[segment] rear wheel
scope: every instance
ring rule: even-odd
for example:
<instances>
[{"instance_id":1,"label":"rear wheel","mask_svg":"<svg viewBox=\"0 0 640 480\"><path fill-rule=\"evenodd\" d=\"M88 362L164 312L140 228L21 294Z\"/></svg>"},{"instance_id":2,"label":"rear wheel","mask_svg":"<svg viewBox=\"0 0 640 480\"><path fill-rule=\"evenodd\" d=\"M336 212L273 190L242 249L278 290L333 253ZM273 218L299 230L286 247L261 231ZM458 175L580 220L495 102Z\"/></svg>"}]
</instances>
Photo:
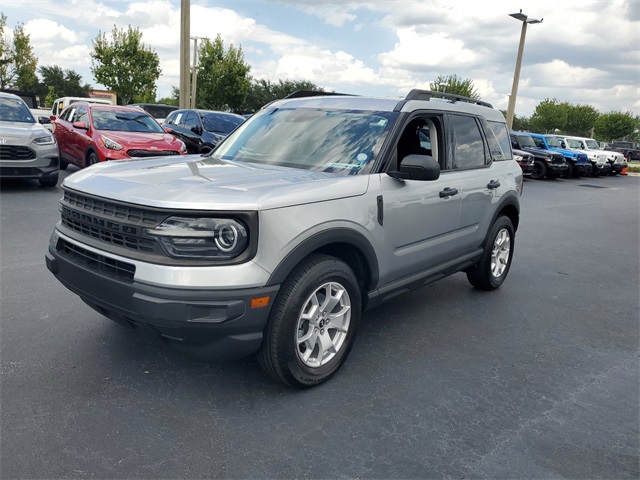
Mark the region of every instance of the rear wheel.
<instances>
[{"instance_id":1,"label":"rear wheel","mask_svg":"<svg viewBox=\"0 0 640 480\"><path fill-rule=\"evenodd\" d=\"M544 161L539 160L535 160L534 163L533 170L531 176L532 179L539 180L543 179L546 176L547 172L547 168L544 162Z\"/></svg>"},{"instance_id":2,"label":"rear wheel","mask_svg":"<svg viewBox=\"0 0 640 480\"><path fill-rule=\"evenodd\" d=\"M355 339L361 313L360 289L355 274L347 264L331 256L314 254L295 269L284 283L275 301L265 333L262 345L257 355L258 360L263 370L274 378L292 387L305 388L315 386L325 381L333 375L345 361Z\"/></svg>"},{"instance_id":3,"label":"rear wheel","mask_svg":"<svg viewBox=\"0 0 640 480\"><path fill-rule=\"evenodd\" d=\"M484 290L492 290L498 288L504 281L508 273L512 259L515 235L513 225L510 219L505 216L499 216L488 234L481 259L471 270L467 271L467 277L470 283L475 287Z\"/></svg>"}]
</instances>

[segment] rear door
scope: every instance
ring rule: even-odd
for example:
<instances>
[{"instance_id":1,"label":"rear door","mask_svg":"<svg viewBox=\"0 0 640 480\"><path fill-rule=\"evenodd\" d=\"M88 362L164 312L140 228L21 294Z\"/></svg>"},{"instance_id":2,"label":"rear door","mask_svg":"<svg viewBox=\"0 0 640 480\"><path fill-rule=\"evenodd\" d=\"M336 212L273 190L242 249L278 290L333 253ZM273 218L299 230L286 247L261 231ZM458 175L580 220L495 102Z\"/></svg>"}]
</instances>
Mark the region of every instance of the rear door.
<instances>
[{"instance_id":1,"label":"rear door","mask_svg":"<svg viewBox=\"0 0 640 480\"><path fill-rule=\"evenodd\" d=\"M493 214L492 204L500 189L505 190L507 183L498 168L493 168L492 159L489 149L488 141L483 134L482 120L474 116L458 114L447 114L447 120L453 140L452 156L453 160L453 169L459 173L461 185L460 195L461 205L459 239L459 248L462 253L471 252L480 247L488 230ZM510 158L511 150L507 149ZM505 127L504 133L505 137L507 132Z\"/></svg>"},{"instance_id":2,"label":"rear door","mask_svg":"<svg viewBox=\"0 0 640 480\"><path fill-rule=\"evenodd\" d=\"M91 140L89 136L89 130L78 128L73 126L74 123L82 122L88 127L90 127L90 121L88 112L86 107L82 105L76 107L67 137L68 149L75 160L79 165L84 165L86 149Z\"/></svg>"}]
</instances>

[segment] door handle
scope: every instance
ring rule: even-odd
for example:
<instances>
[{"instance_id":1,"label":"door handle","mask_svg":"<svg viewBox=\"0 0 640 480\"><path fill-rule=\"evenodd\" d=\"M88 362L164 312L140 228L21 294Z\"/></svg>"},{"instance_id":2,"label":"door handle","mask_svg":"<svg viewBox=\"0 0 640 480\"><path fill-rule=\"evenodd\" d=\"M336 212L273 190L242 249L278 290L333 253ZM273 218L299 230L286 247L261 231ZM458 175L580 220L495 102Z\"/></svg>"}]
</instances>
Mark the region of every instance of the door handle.
<instances>
[{"instance_id":1,"label":"door handle","mask_svg":"<svg viewBox=\"0 0 640 480\"><path fill-rule=\"evenodd\" d=\"M500 186L500 182L497 180L491 180L487 186L487 188L491 189L495 189L499 187Z\"/></svg>"},{"instance_id":2,"label":"door handle","mask_svg":"<svg viewBox=\"0 0 640 480\"><path fill-rule=\"evenodd\" d=\"M452 196L458 194L458 190L454 188L453 189L448 187L447 187L445 189L439 192L439 194L440 198L444 198Z\"/></svg>"}]
</instances>

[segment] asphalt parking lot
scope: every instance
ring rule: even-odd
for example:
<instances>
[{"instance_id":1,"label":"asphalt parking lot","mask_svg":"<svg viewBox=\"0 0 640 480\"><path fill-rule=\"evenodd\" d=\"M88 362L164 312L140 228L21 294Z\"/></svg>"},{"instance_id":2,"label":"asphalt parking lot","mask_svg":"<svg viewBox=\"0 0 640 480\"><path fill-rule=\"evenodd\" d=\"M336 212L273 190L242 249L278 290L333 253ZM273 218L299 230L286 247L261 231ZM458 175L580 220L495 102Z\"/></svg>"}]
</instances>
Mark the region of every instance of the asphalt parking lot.
<instances>
[{"instance_id":1,"label":"asphalt parking lot","mask_svg":"<svg viewBox=\"0 0 640 480\"><path fill-rule=\"evenodd\" d=\"M253 358L225 365L200 364L137 335L97 314L55 280L44 265L44 251L57 218L60 189L41 189L36 182L2 182L0 194L1 383L0 478L599 478L639 478L640 388L639 307L640 177L616 177L526 182L514 260L508 279L500 289L490 293L473 290L461 273L394 300L365 314L355 346L341 371L325 385L306 391L289 390L263 375Z\"/></svg>"}]
</instances>

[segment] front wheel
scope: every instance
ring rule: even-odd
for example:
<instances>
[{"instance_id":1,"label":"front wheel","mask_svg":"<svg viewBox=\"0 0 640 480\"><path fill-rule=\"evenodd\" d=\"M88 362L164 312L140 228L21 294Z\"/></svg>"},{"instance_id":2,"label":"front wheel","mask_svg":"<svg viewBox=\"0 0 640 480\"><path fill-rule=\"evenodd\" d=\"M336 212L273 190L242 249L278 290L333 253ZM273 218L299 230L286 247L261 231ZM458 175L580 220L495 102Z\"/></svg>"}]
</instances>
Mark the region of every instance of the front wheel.
<instances>
[{"instance_id":1,"label":"front wheel","mask_svg":"<svg viewBox=\"0 0 640 480\"><path fill-rule=\"evenodd\" d=\"M290 386L304 388L315 386L329 379L343 364L354 342L361 314L361 300L359 284L353 270L339 259L325 255L314 254L296 268L285 281L274 303L261 347L257 355L259 363L263 370L274 378Z\"/></svg>"},{"instance_id":2,"label":"front wheel","mask_svg":"<svg viewBox=\"0 0 640 480\"><path fill-rule=\"evenodd\" d=\"M545 177L547 173L547 169L546 165L543 161L539 160L535 160L534 163L533 171L531 175L531 178L537 180L541 180Z\"/></svg>"},{"instance_id":3,"label":"front wheel","mask_svg":"<svg viewBox=\"0 0 640 480\"><path fill-rule=\"evenodd\" d=\"M493 225L489 233L485 244L483 254L479 262L471 269L467 271L467 277L470 283L475 287L484 290L492 290L498 288L504 281L509 271L513 255L515 234L512 222L507 216L500 216Z\"/></svg>"},{"instance_id":4,"label":"front wheel","mask_svg":"<svg viewBox=\"0 0 640 480\"><path fill-rule=\"evenodd\" d=\"M570 163L568 163L568 168L563 172L562 177L566 179L574 177L574 169L572 164Z\"/></svg>"},{"instance_id":5,"label":"front wheel","mask_svg":"<svg viewBox=\"0 0 640 480\"><path fill-rule=\"evenodd\" d=\"M97 154L95 152L91 151L87 157L85 165L87 167L98 163L99 161Z\"/></svg>"}]
</instances>

